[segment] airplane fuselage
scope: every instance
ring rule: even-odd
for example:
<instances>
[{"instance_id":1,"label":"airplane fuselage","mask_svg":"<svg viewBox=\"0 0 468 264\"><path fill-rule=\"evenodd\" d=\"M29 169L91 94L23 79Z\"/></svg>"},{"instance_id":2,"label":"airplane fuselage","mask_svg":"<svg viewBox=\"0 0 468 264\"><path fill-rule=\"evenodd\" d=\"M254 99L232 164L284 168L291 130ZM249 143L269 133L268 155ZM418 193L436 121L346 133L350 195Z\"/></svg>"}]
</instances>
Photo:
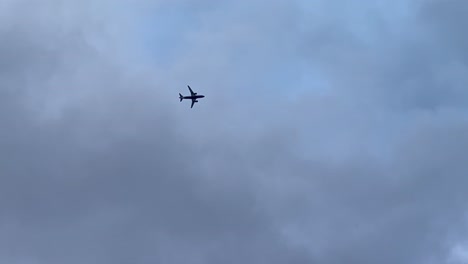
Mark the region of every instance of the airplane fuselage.
<instances>
[{"instance_id":1,"label":"airplane fuselage","mask_svg":"<svg viewBox=\"0 0 468 264\"><path fill-rule=\"evenodd\" d=\"M192 99L190 100L196 99L203 98L206 96L202 95L197 95L193 96L184 96L181 98L186 99Z\"/></svg>"}]
</instances>

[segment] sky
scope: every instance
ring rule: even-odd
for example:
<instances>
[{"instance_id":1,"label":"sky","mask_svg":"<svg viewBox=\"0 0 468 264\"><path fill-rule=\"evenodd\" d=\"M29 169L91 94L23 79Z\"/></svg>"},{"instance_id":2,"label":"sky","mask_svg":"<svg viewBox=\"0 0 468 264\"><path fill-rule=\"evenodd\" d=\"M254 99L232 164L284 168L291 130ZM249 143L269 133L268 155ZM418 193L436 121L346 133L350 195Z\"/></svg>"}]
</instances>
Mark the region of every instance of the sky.
<instances>
[{"instance_id":1,"label":"sky","mask_svg":"<svg viewBox=\"0 0 468 264\"><path fill-rule=\"evenodd\" d=\"M467 1L458 0L395 0L391 1L259 0L220 1L160 0L81 0L0 0L0 262L13 264L202 263L250 263L335 264L342 263L457 264L468 263L467 217L468 183L468 68ZM188 94L187 84L205 97L190 110L190 101L179 102L178 93Z\"/></svg>"}]
</instances>

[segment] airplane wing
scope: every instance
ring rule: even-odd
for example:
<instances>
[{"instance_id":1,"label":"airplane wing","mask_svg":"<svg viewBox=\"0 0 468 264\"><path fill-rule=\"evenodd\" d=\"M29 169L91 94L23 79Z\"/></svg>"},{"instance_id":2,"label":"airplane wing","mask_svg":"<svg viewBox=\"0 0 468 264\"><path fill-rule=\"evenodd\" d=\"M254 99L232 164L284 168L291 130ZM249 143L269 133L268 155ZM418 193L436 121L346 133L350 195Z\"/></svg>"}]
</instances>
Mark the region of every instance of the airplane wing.
<instances>
[{"instance_id":1,"label":"airplane wing","mask_svg":"<svg viewBox=\"0 0 468 264\"><path fill-rule=\"evenodd\" d=\"M194 93L190 86L188 85L187 85L190 92L192 96L197 95L197 93Z\"/></svg>"},{"instance_id":2,"label":"airplane wing","mask_svg":"<svg viewBox=\"0 0 468 264\"><path fill-rule=\"evenodd\" d=\"M192 99L191 107L192 109L194 105L197 101L194 99Z\"/></svg>"}]
</instances>

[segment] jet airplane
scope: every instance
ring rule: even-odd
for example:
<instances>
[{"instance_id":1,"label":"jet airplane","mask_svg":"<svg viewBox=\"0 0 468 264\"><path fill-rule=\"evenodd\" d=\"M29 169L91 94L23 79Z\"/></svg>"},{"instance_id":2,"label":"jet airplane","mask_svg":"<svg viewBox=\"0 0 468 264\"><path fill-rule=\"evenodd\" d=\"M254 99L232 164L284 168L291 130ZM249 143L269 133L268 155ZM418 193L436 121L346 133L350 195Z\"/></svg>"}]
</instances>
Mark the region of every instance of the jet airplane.
<instances>
[{"instance_id":1,"label":"jet airplane","mask_svg":"<svg viewBox=\"0 0 468 264\"><path fill-rule=\"evenodd\" d=\"M179 94L179 98L181 103L183 99L192 99L191 108L193 108L194 104L199 101L197 99L206 97L203 95L199 95L193 91L189 85L187 85L188 88L191 94L190 96L183 96L180 92Z\"/></svg>"}]
</instances>

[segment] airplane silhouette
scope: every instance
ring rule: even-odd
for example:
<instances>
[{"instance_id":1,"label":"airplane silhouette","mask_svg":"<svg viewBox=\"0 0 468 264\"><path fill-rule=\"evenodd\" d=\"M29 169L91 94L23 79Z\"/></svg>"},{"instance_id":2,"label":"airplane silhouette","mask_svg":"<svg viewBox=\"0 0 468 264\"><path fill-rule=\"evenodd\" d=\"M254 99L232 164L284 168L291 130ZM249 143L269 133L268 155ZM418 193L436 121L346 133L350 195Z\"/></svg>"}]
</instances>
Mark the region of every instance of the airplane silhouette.
<instances>
[{"instance_id":1,"label":"airplane silhouette","mask_svg":"<svg viewBox=\"0 0 468 264\"><path fill-rule=\"evenodd\" d=\"M191 108L193 108L194 104L199 101L197 99L206 97L203 95L198 95L197 93L193 92L189 85L187 85L188 88L191 94L190 96L183 96L180 92L179 94L179 98L181 103L183 99L192 99Z\"/></svg>"}]
</instances>

